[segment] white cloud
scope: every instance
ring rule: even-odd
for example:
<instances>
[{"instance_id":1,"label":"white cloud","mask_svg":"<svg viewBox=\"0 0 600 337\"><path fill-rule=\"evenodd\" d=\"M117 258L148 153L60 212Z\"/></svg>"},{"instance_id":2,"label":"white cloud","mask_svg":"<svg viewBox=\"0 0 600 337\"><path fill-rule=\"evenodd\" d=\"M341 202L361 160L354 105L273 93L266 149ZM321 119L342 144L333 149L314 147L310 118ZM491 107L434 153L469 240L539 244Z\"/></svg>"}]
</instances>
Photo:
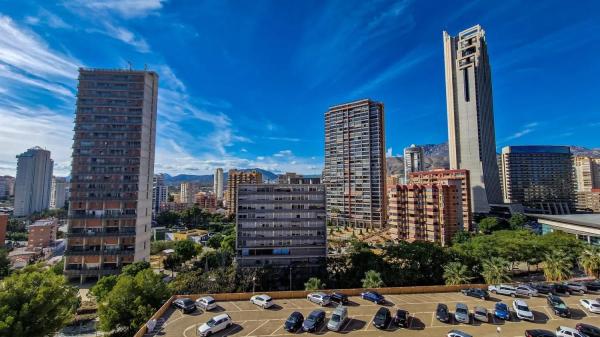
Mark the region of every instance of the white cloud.
<instances>
[{"instance_id":1,"label":"white cloud","mask_svg":"<svg viewBox=\"0 0 600 337\"><path fill-rule=\"evenodd\" d=\"M45 25L52 28L61 29L67 29L72 28L72 26L56 15L41 7L38 12L37 16L28 16L24 19L26 23L32 25Z\"/></svg>"},{"instance_id":2,"label":"white cloud","mask_svg":"<svg viewBox=\"0 0 600 337\"><path fill-rule=\"evenodd\" d=\"M386 157L392 157L392 148L388 148L386 152Z\"/></svg>"},{"instance_id":3,"label":"white cloud","mask_svg":"<svg viewBox=\"0 0 600 337\"><path fill-rule=\"evenodd\" d=\"M537 122L530 122L532 123L525 124L523 128L519 131L507 137L502 141L499 143L505 143L508 141L520 138L535 131L536 127L540 124Z\"/></svg>"},{"instance_id":4,"label":"white cloud","mask_svg":"<svg viewBox=\"0 0 600 337\"><path fill-rule=\"evenodd\" d=\"M293 154L291 150L282 150L272 155L275 157L279 157L292 156Z\"/></svg>"},{"instance_id":5,"label":"white cloud","mask_svg":"<svg viewBox=\"0 0 600 337\"><path fill-rule=\"evenodd\" d=\"M108 21L104 23L105 30L101 32L134 47L139 51L145 53L149 52L150 50L148 43L141 37L137 36L129 30L123 27L114 25L114 24Z\"/></svg>"},{"instance_id":6,"label":"white cloud","mask_svg":"<svg viewBox=\"0 0 600 337\"><path fill-rule=\"evenodd\" d=\"M154 13L161 9L166 0L69 0L67 3L68 6L80 7L95 11L102 11L115 13L125 18L144 17Z\"/></svg>"}]
</instances>

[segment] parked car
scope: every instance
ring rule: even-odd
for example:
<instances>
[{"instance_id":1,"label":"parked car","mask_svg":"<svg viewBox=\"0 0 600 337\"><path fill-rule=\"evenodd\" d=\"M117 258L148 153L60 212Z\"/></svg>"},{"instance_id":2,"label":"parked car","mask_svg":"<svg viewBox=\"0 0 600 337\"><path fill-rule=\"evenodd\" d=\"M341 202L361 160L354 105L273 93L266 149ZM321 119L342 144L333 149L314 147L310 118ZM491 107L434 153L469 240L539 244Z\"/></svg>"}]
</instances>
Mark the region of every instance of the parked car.
<instances>
[{"instance_id":1,"label":"parked car","mask_svg":"<svg viewBox=\"0 0 600 337\"><path fill-rule=\"evenodd\" d=\"M366 291L368 292L361 293L361 298L373 302L377 304L381 304L385 303L385 297L380 294L374 291Z\"/></svg>"},{"instance_id":2,"label":"parked car","mask_svg":"<svg viewBox=\"0 0 600 337\"><path fill-rule=\"evenodd\" d=\"M552 285L547 284L543 283L533 283L528 285L538 291L539 294L548 294L552 293L553 289Z\"/></svg>"},{"instance_id":3,"label":"parked car","mask_svg":"<svg viewBox=\"0 0 600 337\"><path fill-rule=\"evenodd\" d=\"M193 312L197 309L195 303L192 299L188 298L182 298L174 301L173 302L173 306L178 309L182 311L185 314Z\"/></svg>"},{"instance_id":4,"label":"parked car","mask_svg":"<svg viewBox=\"0 0 600 337\"><path fill-rule=\"evenodd\" d=\"M472 336L465 332L457 330L452 330L448 332L447 337L472 337Z\"/></svg>"},{"instance_id":5,"label":"parked car","mask_svg":"<svg viewBox=\"0 0 600 337\"><path fill-rule=\"evenodd\" d=\"M590 337L600 337L600 328L597 327L589 324L583 323L577 323L575 329L581 333L585 334L585 336Z\"/></svg>"},{"instance_id":6,"label":"parked car","mask_svg":"<svg viewBox=\"0 0 600 337\"><path fill-rule=\"evenodd\" d=\"M259 295L255 295L251 297L250 302L264 309L271 307L274 303L272 299L269 295L263 294Z\"/></svg>"},{"instance_id":7,"label":"parked car","mask_svg":"<svg viewBox=\"0 0 600 337\"><path fill-rule=\"evenodd\" d=\"M206 311L209 311L216 308L217 306L216 300L212 297L210 296L206 296L200 298L196 300L196 305L197 307Z\"/></svg>"},{"instance_id":8,"label":"parked car","mask_svg":"<svg viewBox=\"0 0 600 337\"><path fill-rule=\"evenodd\" d=\"M532 321L534 320L534 316L530 309L529 308L526 302L522 300L516 300L514 301L513 302L513 310L515 311L516 315L519 319Z\"/></svg>"},{"instance_id":9,"label":"parked car","mask_svg":"<svg viewBox=\"0 0 600 337\"><path fill-rule=\"evenodd\" d=\"M330 301L339 304L344 305L348 304L348 296L342 293L336 292L335 292L330 295Z\"/></svg>"},{"instance_id":10,"label":"parked car","mask_svg":"<svg viewBox=\"0 0 600 337\"><path fill-rule=\"evenodd\" d=\"M318 309L312 311L303 322L302 327L303 331L308 332L315 332L324 321L326 316L325 311Z\"/></svg>"},{"instance_id":11,"label":"parked car","mask_svg":"<svg viewBox=\"0 0 600 337\"><path fill-rule=\"evenodd\" d=\"M547 300L548 305L549 305L554 313L558 316L563 317L567 317L567 318L571 317L571 313L570 310L561 298L555 295L548 295Z\"/></svg>"},{"instance_id":12,"label":"parked car","mask_svg":"<svg viewBox=\"0 0 600 337\"><path fill-rule=\"evenodd\" d=\"M504 320L510 320L510 311L508 307L505 303L501 302L497 302L495 305L494 310L494 316L497 318Z\"/></svg>"},{"instance_id":13,"label":"parked car","mask_svg":"<svg viewBox=\"0 0 600 337\"><path fill-rule=\"evenodd\" d=\"M517 289L514 287L508 285L504 285L500 284L501 285L492 285L488 286L488 291L492 292L494 294L499 294L514 297L518 296L517 295Z\"/></svg>"},{"instance_id":14,"label":"parked car","mask_svg":"<svg viewBox=\"0 0 600 337\"><path fill-rule=\"evenodd\" d=\"M552 287L552 291L551 293L555 295L563 295L567 296L571 294L572 291L566 286L562 284L553 284Z\"/></svg>"},{"instance_id":15,"label":"parked car","mask_svg":"<svg viewBox=\"0 0 600 337\"><path fill-rule=\"evenodd\" d=\"M559 326L556 331L556 336L559 337L587 337L582 333L578 331L575 329L563 326Z\"/></svg>"},{"instance_id":16,"label":"parked car","mask_svg":"<svg viewBox=\"0 0 600 337\"><path fill-rule=\"evenodd\" d=\"M538 296L538 290L531 286L526 284L522 284L515 287L516 289L517 295L532 297Z\"/></svg>"},{"instance_id":17,"label":"parked car","mask_svg":"<svg viewBox=\"0 0 600 337\"><path fill-rule=\"evenodd\" d=\"M348 312L347 308L343 306L339 306L334 310L330 319L327 325L327 329L334 331L339 331L342 327L348 317Z\"/></svg>"},{"instance_id":18,"label":"parked car","mask_svg":"<svg viewBox=\"0 0 600 337\"><path fill-rule=\"evenodd\" d=\"M457 322L469 324L470 322L470 316L469 312L468 307L466 304L462 303L457 303L455 309L454 318Z\"/></svg>"},{"instance_id":19,"label":"parked car","mask_svg":"<svg viewBox=\"0 0 600 337\"><path fill-rule=\"evenodd\" d=\"M230 327L233 323L231 317L227 314L220 314L210 319L205 323L198 327L197 334L202 337L211 335Z\"/></svg>"},{"instance_id":20,"label":"parked car","mask_svg":"<svg viewBox=\"0 0 600 337\"><path fill-rule=\"evenodd\" d=\"M318 293L311 293L307 295L307 300L308 300L314 303L323 306L327 306L330 302L330 296L324 293L320 292Z\"/></svg>"},{"instance_id":21,"label":"parked car","mask_svg":"<svg viewBox=\"0 0 600 337\"><path fill-rule=\"evenodd\" d=\"M565 282L564 284L568 289L569 287L570 292L573 293L585 294L587 292L587 288L586 285L580 282Z\"/></svg>"},{"instance_id":22,"label":"parked car","mask_svg":"<svg viewBox=\"0 0 600 337\"><path fill-rule=\"evenodd\" d=\"M409 320L409 312L405 310L399 309L398 309L393 319L393 322L396 326L401 327L408 328Z\"/></svg>"},{"instance_id":23,"label":"parked car","mask_svg":"<svg viewBox=\"0 0 600 337\"><path fill-rule=\"evenodd\" d=\"M302 326L304 321L304 319L303 315L299 312L295 311L290 314L290 315L284 323L284 329L289 332L295 332L299 330Z\"/></svg>"},{"instance_id":24,"label":"parked car","mask_svg":"<svg viewBox=\"0 0 600 337\"><path fill-rule=\"evenodd\" d=\"M600 292L600 280L593 280L595 281L591 281L585 282L588 292L592 292L596 293Z\"/></svg>"},{"instance_id":25,"label":"parked car","mask_svg":"<svg viewBox=\"0 0 600 337\"><path fill-rule=\"evenodd\" d=\"M555 333L547 330L537 329L534 329L530 330L526 330L525 333L525 337L556 337Z\"/></svg>"},{"instance_id":26,"label":"parked car","mask_svg":"<svg viewBox=\"0 0 600 337\"><path fill-rule=\"evenodd\" d=\"M485 300L489 298L489 296L488 292L482 289L476 288L467 288L469 289L465 289L461 290L461 293L468 296L478 298Z\"/></svg>"},{"instance_id":27,"label":"parked car","mask_svg":"<svg viewBox=\"0 0 600 337\"><path fill-rule=\"evenodd\" d=\"M448 323L450 322L451 317L449 313L447 305L442 303L437 304L436 313L436 319L441 322Z\"/></svg>"},{"instance_id":28,"label":"parked car","mask_svg":"<svg viewBox=\"0 0 600 337\"><path fill-rule=\"evenodd\" d=\"M482 322L488 322L488 313L486 308L480 306L476 306L473 311L473 315L474 319L475 319Z\"/></svg>"},{"instance_id":29,"label":"parked car","mask_svg":"<svg viewBox=\"0 0 600 337\"><path fill-rule=\"evenodd\" d=\"M376 328L381 329L386 329L389 325L392 319L391 314L389 309L385 307L380 307L376 313L373 319L373 324Z\"/></svg>"},{"instance_id":30,"label":"parked car","mask_svg":"<svg viewBox=\"0 0 600 337\"><path fill-rule=\"evenodd\" d=\"M581 299L580 302L580 304L590 312L593 313L600 313L600 303L598 300L588 299Z\"/></svg>"}]
</instances>

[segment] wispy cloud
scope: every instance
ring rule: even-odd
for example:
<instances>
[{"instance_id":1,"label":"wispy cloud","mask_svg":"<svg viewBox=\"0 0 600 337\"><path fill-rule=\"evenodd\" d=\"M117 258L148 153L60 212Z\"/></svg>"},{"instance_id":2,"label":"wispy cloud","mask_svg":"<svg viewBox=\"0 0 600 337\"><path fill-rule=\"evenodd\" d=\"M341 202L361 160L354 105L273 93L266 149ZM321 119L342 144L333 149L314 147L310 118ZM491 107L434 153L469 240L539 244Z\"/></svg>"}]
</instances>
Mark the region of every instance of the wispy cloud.
<instances>
[{"instance_id":1,"label":"wispy cloud","mask_svg":"<svg viewBox=\"0 0 600 337\"><path fill-rule=\"evenodd\" d=\"M103 22L104 30L100 30L100 32L106 35L114 38L121 41L134 47L139 51L145 53L149 52L150 48L148 44L145 39L140 36L138 36L129 30L124 27L115 25L115 24L109 21Z\"/></svg>"},{"instance_id":2,"label":"wispy cloud","mask_svg":"<svg viewBox=\"0 0 600 337\"><path fill-rule=\"evenodd\" d=\"M512 140L520 138L535 131L538 125L540 124L537 122L530 122L532 123L525 124L522 129L503 139L499 144L502 144Z\"/></svg>"},{"instance_id":3,"label":"wispy cloud","mask_svg":"<svg viewBox=\"0 0 600 337\"><path fill-rule=\"evenodd\" d=\"M103 11L117 14L125 18L144 17L155 13L162 8L163 4L167 2L166 0L69 0L65 3L69 6L83 8L94 11Z\"/></svg>"},{"instance_id":4,"label":"wispy cloud","mask_svg":"<svg viewBox=\"0 0 600 337\"><path fill-rule=\"evenodd\" d=\"M293 154L291 150L282 150L272 155L275 157L281 157L292 156Z\"/></svg>"},{"instance_id":5,"label":"wispy cloud","mask_svg":"<svg viewBox=\"0 0 600 337\"><path fill-rule=\"evenodd\" d=\"M29 16L25 17L25 23L36 26L43 25L47 26L51 28L62 29L69 29L73 27L64 21L63 19L47 10L41 7L38 11L37 15L33 16Z\"/></svg>"},{"instance_id":6,"label":"wispy cloud","mask_svg":"<svg viewBox=\"0 0 600 337\"><path fill-rule=\"evenodd\" d=\"M297 142L303 141L299 138L289 137L278 137L270 136L268 137L264 137L264 139L276 141Z\"/></svg>"}]
</instances>

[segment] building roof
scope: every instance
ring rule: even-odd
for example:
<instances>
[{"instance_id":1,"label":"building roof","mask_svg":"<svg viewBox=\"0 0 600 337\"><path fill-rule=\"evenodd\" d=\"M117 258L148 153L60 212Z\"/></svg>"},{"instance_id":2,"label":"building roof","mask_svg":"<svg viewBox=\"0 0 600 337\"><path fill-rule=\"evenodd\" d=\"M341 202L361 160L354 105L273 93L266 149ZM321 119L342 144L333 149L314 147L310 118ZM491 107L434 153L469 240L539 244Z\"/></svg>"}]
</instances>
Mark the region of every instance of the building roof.
<instances>
[{"instance_id":1,"label":"building roof","mask_svg":"<svg viewBox=\"0 0 600 337\"><path fill-rule=\"evenodd\" d=\"M57 225L57 223L56 219L42 219L36 221L28 227L39 227L46 226Z\"/></svg>"},{"instance_id":2,"label":"building roof","mask_svg":"<svg viewBox=\"0 0 600 337\"><path fill-rule=\"evenodd\" d=\"M552 215L530 214L526 215L537 218L541 220L546 220L560 222L587 227L596 228L600 228L600 214L581 214L559 215Z\"/></svg>"}]
</instances>

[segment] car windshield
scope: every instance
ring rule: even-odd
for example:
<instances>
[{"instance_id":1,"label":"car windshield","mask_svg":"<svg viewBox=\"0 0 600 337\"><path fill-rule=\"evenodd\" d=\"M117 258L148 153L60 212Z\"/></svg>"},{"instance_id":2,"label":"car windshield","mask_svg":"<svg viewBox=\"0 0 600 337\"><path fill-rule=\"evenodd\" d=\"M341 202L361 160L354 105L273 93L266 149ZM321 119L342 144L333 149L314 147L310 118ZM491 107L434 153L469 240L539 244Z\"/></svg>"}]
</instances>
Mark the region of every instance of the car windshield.
<instances>
[{"instance_id":1,"label":"car windshield","mask_svg":"<svg viewBox=\"0 0 600 337\"><path fill-rule=\"evenodd\" d=\"M207 305L208 304L212 304L216 302L214 299L212 300L206 300Z\"/></svg>"},{"instance_id":2,"label":"car windshield","mask_svg":"<svg viewBox=\"0 0 600 337\"><path fill-rule=\"evenodd\" d=\"M484 310L482 309L478 309L474 312L477 314L481 315L485 315L488 313Z\"/></svg>"},{"instance_id":3,"label":"car windshield","mask_svg":"<svg viewBox=\"0 0 600 337\"><path fill-rule=\"evenodd\" d=\"M376 319L385 319L387 316L385 312L381 311L378 311L376 315Z\"/></svg>"},{"instance_id":4,"label":"car windshield","mask_svg":"<svg viewBox=\"0 0 600 337\"><path fill-rule=\"evenodd\" d=\"M264 301L266 302L271 302L272 300L273 299L269 298Z\"/></svg>"},{"instance_id":5,"label":"car windshield","mask_svg":"<svg viewBox=\"0 0 600 337\"><path fill-rule=\"evenodd\" d=\"M214 327L216 325L216 321L215 320L211 318L206 324L210 327Z\"/></svg>"},{"instance_id":6,"label":"car windshield","mask_svg":"<svg viewBox=\"0 0 600 337\"><path fill-rule=\"evenodd\" d=\"M566 309L568 307L562 302L555 302L554 304L556 308L562 309Z\"/></svg>"},{"instance_id":7,"label":"car windshield","mask_svg":"<svg viewBox=\"0 0 600 337\"><path fill-rule=\"evenodd\" d=\"M331 321L334 322L339 322L341 317L337 314L333 314L331 318Z\"/></svg>"},{"instance_id":8,"label":"car windshield","mask_svg":"<svg viewBox=\"0 0 600 337\"><path fill-rule=\"evenodd\" d=\"M316 321L318 316L318 314L310 314L306 319L305 321Z\"/></svg>"},{"instance_id":9,"label":"car windshield","mask_svg":"<svg viewBox=\"0 0 600 337\"><path fill-rule=\"evenodd\" d=\"M298 317L294 315L295 316L290 316L287 321L291 323L296 323L298 321Z\"/></svg>"},{"instance_id":10,"label":"car windshield","mask_svg":"<svg viewBox=\"0 0 600 337\"><path fill-rule=\"evenodd\" d=\"M528 306L522 305L517 305L517 309L521 311L529 311Z\"/></svg>"},{"instance_id":11,"label":"car windshield","mask_svg":"<svg viewBox=\"0 0 600 337\"><path fill-rule=\"evenodd\" d=\"M186 306L193 304L195 303L190 299L184 299L183 301L182 299L182 304Z\"/></svg>"},{"instance_id":12,"label":"car windshield","mask_svg":"<svg viewBox=\"0 0 600 337\"><path fill-rule=\"evenodd\" d=\"M464 308L458 307L460 308L456 308L456 312L462 314L467 314L467 310Z\"/></svg>"},{"instance_id":13,"label":"car windshield","mask_svg":"<svg viewBox=\"0 0 600 337\"><path fill-rule=\"evenodd\" d=\"M500 303L496 305L496 309L501 310L502 310L506 311L507 309L507 308L506 304Z\"/></svg>"},{"instance_id":14,"label":"car windshield","mask_svg":"<svg viewBox=\"0 0 600 337\"><path fill-rule=\"evenodd\" d=\"M591 304L591 307L598 308L600 308L600 304Z\"/></svg>"}]
</instances>

